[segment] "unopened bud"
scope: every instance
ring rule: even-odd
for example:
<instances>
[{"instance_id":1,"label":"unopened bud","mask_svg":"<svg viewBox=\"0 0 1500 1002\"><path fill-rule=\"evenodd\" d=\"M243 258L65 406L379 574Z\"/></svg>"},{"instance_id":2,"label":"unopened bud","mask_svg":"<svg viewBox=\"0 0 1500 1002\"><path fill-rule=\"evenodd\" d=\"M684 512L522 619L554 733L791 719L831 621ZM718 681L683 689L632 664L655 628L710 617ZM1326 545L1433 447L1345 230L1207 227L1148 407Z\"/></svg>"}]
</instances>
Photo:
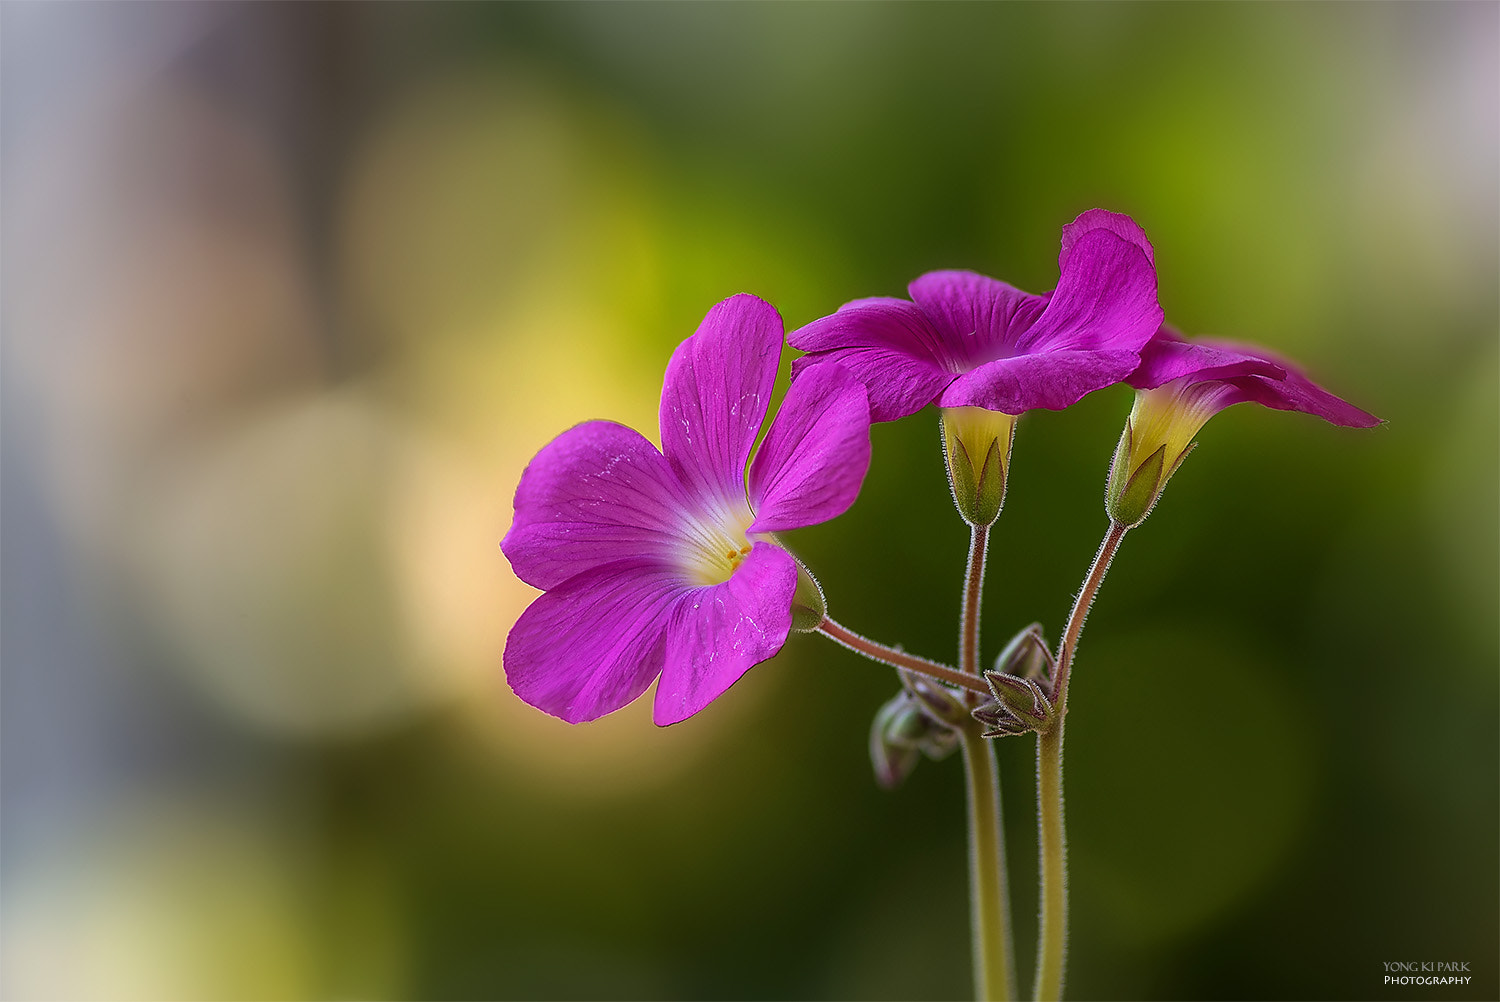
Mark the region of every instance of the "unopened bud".
<instances>
[{"instance_id":1,"label":"unopened bud","mask_svg":"<svg viewBox=\"0 0 1500 1002\"><path fill-rule=\"evenodd\" d=\"M969 714L969 709L961 692L937 680L908 669L898 669L898 674L905 690L912 695L931 717L940 722L955 726L961 724Z\"/></svg>"},{"instance_id":2,"label":"unopened bud","mask_svg":"<svg viewBox=\"0 0 1500 1002\"><path fill-rule=\"evenodd\" d=\"M994 671L1039 681L1045 689L1050 689L1050 680L1054 662L1043 635L1040 623L1033 623L1013 636L995 662Z\"/></svg>"},{"instance_id":3,"label":"unopened bud","mask_svg":"<svg viewBox=\"0 0 1500 1002\"><path fill-rule=\"evenodd\" d=\"M994 671L984 672L985 679L999 704L1015 718L1029 729L1044 730L1050 726L1053 716L1053 707L1050 699L1036 680Z\"/></svg>"},{"instance_id":4,"label":"unopened bud","mask_svg":"<svg viewBox=\"0 0 1500 1002\"><path fill-rule=\"evenodd\" d=\"M1034 729L1020 720L1005 707L996 701L991 701L981 705L972 711L972 717L986 727L981 736L985 738L993 738L1016 735L1029 732Z\"/></svg>"},{"instance_id":5,"label":"unopened bud","mask_svg":"<svg viewBox=\"0 0 1500 1002\"><path fill-rule=\"evenodd\" d=\"M958 732L931 717L916 696L904 688L882 706L873 720L870 735L870 755L876 778L882 787L892 789L900 785L916 766L922 755L935 759L941 759L952 753L957 746Z\"/></svg>"},{"instance_id":6,"label":"unopened bud","mask_svg":"<svg viewBox=\"0 0 1500 1002\"><path fill-rule=\"evenodd\" d=\"M899 788L915 768L921 757L919 751L914 748L904 748L881 743L871 740L871 758L877 783L884 789L891 790Z\"/></svg>"},{"instance_id":7,"label":"unopened bud","mask_svg":"<svg viewBox=\"0 0 1500 1002\"><path fill-rule=\"evenodd\" d=\"M978 407L941 408L941 419L945 461L952 493L958 511L970 525L988 527L997 519L1003 505L1007 484L1009 464L1017 416Z\"/></svg>"}]
</instances>

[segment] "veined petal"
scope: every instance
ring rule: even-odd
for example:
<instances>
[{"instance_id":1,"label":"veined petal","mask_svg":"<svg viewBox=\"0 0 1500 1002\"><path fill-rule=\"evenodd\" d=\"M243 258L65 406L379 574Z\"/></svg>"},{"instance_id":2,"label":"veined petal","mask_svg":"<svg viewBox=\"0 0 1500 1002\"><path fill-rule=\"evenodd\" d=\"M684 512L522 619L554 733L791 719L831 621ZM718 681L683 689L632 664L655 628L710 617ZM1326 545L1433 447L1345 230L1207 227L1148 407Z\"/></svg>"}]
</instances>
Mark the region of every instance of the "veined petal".
<instances>
[{"instance_id":1,"label":"veined petal","mask_svg":"<svg viewBox=\"0 0 1500 1002\"><path fill-rule=\"evenodd\" d=\"M811 322L789 334L786 341L794 347L809 352L824 352L856 346L861 347L875 346L896 349L939 365L942 340L924 313L912 302L894 297L871 297L846 302L835 313Z\"/></svg>"},{"instance_id":2,"label":"veined petal","mask_svg":"<svg viewBox=\"0 0 1500 1002\"><path fill-rule=\"evenodd\" d=\"M966 371L995 358L1014 354L1017 337L1034 325L1046 305L1045 297L1027 293L1001 281L971 271L950 270L926 273L909 285L909 294L928 316L942 337L946 352L956 360L954 371Z\"/></svg>"},{"instance_id":3,"label":"veined petal","mask_svg":"<svg viewBox=\"0 0 1500 1002\"><path fill-rule=\"evenodd\" d=\"M1079 235L1070 247L1058 285L1035 325L1019 337L1016 345L1021 352L1063 349L1117 350L1139 351L1162 324L1163 312L1158 304L1156 274L1150 258L1137 244L1108 230L1096 228Z\"/></svg>"},{"instance_id":4,"label":"veined petal","mask_svg":"<svg viewBox=\"0 0 1500 1002\"><path fill-rule=\"evenodd\" d=\"M1173 328L1164 325L1142 351L1140 365L1126 380L1136 389L1151 389L1183 376L1205 379L1255 375L1283 378L1291 367L1267 353L1259 354L1238 345L1202 341L1190 342L1181 338Z\"/></svg>"},{"instance_id":5,"label":"veined petal","mask_svg":"<svg viewBox=\"0 0 1500 1002\"><path fill-rule=\"evenodd\" d=\"M663 452L684 483L701 498L732 502L743 500L746 464L769 405L775 380L784 329L779 313L769 303L749 294L739 294L713 306L696 332L678 347L668 365L660 407L660 424Z\"/></svg>"},{"instance_id":6,"label":"veined petal","mask_svg":"<svg viewBox=\"0 0 1500 1002\"><path fill-rule=\"evenodd\" d=\"M643 693L662 669L665 658L665 634L673 616L675 599L684 592L679 580L668 568L644 561L621 561L584 572L542 595L526 609L510 632L503 657L508 684L523 701L573 724L592 720L625 706Z\"/></svg>"},{"instance_id":7,"label":"veined petal","mask_svg":"<svg viewBox=\"0 0 1500 1002\"><path fill-rule=\"evenodd\" d=\"M872 298L848 303L835 313L804 326L787 337L792 346L812 353L793 362L794 381L810 368L831 361L846 367L868 390L872 420L891 421L913 414L936 399L938 394L960 369L958 359L947 352L942 337L921 309L909 301L891 298Z\"/></svg>"},{"instance_id":8,"label":"veined petal","mask_svg":"<svg viewBox=\"0 0 1500 1002\"><path fill-rule=\"evenodd\" d=\"M1092 230L1101 229L1108 231L1140 248L1154 267L1154 249L1141 227L1129 215L1096 208L1084 212L1062 230L1059 263L1060 272L1066 270L1073 247L1079 239Z\"/></svg>"},{"instance_id":9,"label":"veined petal","mask_svg":"<svg viewBox=\"0 0 1500 1002\"><path fill-rule=\"evenodd\" d=\"M894 350L877 348L851 348L840 351L807 355L793 361L792 374L794 383L816 368L839 367L848 370L867 389L870 420L876 422L893 421L914 414L937 399L944 387L955 378L953 374Z\"/></svg>"},{"instance_id":10,"label":"veined petal","mask_svg":"<svg viewBox=\"0 0 1500 1002\"><path fill-rule=\"evenodd\" d=\"M1188 385L1215 383L1223 388L1213 396L1216 411L1240 402L1254 402L1276 409L1302 411L1346 427L1371 427L1381 423L1379 418L1350 404L1309 380L1295 364L1260 346L1210 339L1188 342L1173 329L1165 325L1141 353L1141 365L1127 380L1139 390L1151 390L1176 380Z\"/></svg>"},{"instance_id":11,"label":"veined petal","mask_svg":"<svg viewBox=\"0 0 1500 1002\"><path fill-rule=\"evenodd\" d=\"M1128 350L1058 350L1006 358L985 364L954 381L942 394L941 407L974 406L1014 414L1037 408L1057 410L1070 406L1089 393L1121 381L1137 366L1138 354Z\"/></svg>"},{"instance_id":12,"label":"veined petal","mask_svg":"<svg viewBox=\"0 0 1500 1002\"><path fill-rule=\"evenodd\" d=\"M743 564L722 584L689 590L676 598L671 623L666 632L665 664L655 698L654 721L663 727L690 717L727 690L751 667L774 656L786 642L791 626L791 604L797 579L796 563L788 553L768 542L757 542Z\"/></svg>"},{"instance_id":13,"label":"veined petal","mask_svg":"<svg viewBox=\"0 0 1500 1002\"><path fill-rule=\"evenodd\" d=\"M748 532L771 532L814 525L842 514L854 502L869 466L871 452L869 411L865 386L839 364L815 365L795 378L749 470L749 489L752 508L757 516Z\"/></svg>"},{"instance_id":14,"label":"veined petal","mask_svg":"<svg viewBox=\"0 0 1500 1002\"><path fill-rule=\"evenodd\" d=\"M660 557L676 546L687 501L670 464L647 439L628 427L607 421L591 421L567 430L542 449L524 471L515 495L515 516L501 547L519 578L536 587L548 590L589 569L624 559Z\"/></svg>"},{"instance_id":15,"label":"veined petal","mask_svg":"<svg viewBox=\"0 0 1500 1002\"><path fill-rule=\"evenodd\" d=\"M1366 428L1381 424L1381 419L1352 405L1310 381L1299 372L1292 370L1281 380L1258 376L1233 377L1224 381L1234 388L1226 398L1225 406L1240 402L1255 402L1274 409L1298 411L1314 415L1341 426Z\"/></svg>"}]
</instances>

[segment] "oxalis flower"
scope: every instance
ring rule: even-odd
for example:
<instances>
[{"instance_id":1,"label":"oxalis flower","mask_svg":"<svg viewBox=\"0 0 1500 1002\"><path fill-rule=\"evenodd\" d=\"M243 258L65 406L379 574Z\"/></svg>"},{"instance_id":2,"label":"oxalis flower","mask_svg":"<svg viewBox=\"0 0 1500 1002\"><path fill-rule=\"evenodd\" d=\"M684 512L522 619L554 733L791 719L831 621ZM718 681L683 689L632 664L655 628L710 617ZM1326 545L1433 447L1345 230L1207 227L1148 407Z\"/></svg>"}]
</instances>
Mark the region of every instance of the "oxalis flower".
<instances>
[{"instance_id":1,"label":"oxalis flower","mask_svg":"<svg viewBox=\"0 0 1500 1002\"><path fill-rule=\"evenodd\" d=\"M1378 425L1381 420L1316 385L1291 363L1259 347L1206 339L1188 342L1175 329L1164 325L1142 352L1140 366L1126 381L1139 390L1112 463L1105 504L1112 521L1127 528L1139 524L1150 512L1165 485L1193 447L1193 437L1214 414L1237 403L1254 402L1276 409L1305 412L1342 426L1363 428Z\"/></svg>"},{"instance_id":2,"label":"oxalis flower","mask_svg":"<svg viewBox=\"0 0 1500 1002\"><path fill-rule=\"evenodd\" d=\"M794 376L831 362L845 366L869 388L872 420L889 421L905 417L934 402L942 408L946 454L956 502L967 520L983 525L993 521L1002 504L1015 418L1029 409L1065 409L1092 391L1117 383L1138 367L1139 352L1162 322L1151 243L1130 217L1096 208L1084 213L1062 230L1059 283L1052 292L1038 296L971 271L936 271L921 276L907 287L912 300L877 298L857 300L791 334L788 342L810 354L794 362Z\"/></svg>"},{"instance_id":3,"label":"oxalis flower","mask_svg":"<svg viewBox=\"0 0 1500 1002\"><path fill-rule=\"evenodd\" d=\"M841 367L827 367L795 379L752 462L751 449L768 411L781 351L784 325L773 306L751 295L737 295L712 308L695 334L679 345L667 368L660 409L661 451L634 430L612 422L594 420L570 429L541 450L525 471L516 492L514 521L501 546L519 578L546 592L529 606L511 631L503 657L509 683L522 700L572 723L594 719L634 701L660 675L654 706L655 723L669 725L697 713L756 664L776 655L791 632L800 565L770 534L826 521L844 512L854 501L870 462L867 390Z\"/></svg>"}]
</instances>

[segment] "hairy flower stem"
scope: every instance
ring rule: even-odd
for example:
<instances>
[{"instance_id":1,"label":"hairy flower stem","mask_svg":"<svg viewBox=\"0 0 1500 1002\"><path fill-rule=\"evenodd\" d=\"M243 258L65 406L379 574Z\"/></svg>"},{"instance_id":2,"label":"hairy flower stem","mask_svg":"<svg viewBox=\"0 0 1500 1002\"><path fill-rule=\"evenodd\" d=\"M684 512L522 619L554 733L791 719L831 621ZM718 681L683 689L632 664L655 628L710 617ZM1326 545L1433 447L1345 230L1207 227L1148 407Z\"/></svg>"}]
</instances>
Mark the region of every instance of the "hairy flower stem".
<instances>
[{"instance_id":1,"label":"hairy flower stem","mask_svg":"<svg viewBox=\"0 0 1500 1002\"><path fill-rule=\"evenodd\" d=\"M972 944L976 997L983 1002L1014 999L1016 994L1000 788L994 742L981 737L982 727L969 723L960 730L967 786L969 864L971 897Z\"/></svg>"},{"instance_id":2,"label":"hairy flower stem","mask_svg":"<svg viewBox=\"0 0 1500 1002\"><path fill-rule=\"evenodd\" d=\"M976 997L983 1002L1014 999L1016 993L999 774L993 743L982 738L976 721L968 721L960 728L966 784L971 911L972 951ZM988 538L988 526L972 526L963 597L959 645L959 666L966 675L979 676L979 625L982 588Z\"/></svg>"},{"instance_id":3,"label":"hairy flower stem","mask_svg":"<svg viewBox=\"0 0 1500 1002\"><path fill-rule=\"evenodd\" d=\"M961 608L961 623L959 645L959 668L968 675L979 676L979 631L981 598L989 530L989 526L971 526L971 541L968 556L965 585Z\"/></svg>"},{"instance_id":4,"label":"hairy flower stem","mask_svg":"<svg viewBox=\"0 0 1500 1002\"><path fill-rule=\"evenodd\" d=\"M1061 996L1065 960L1067 927L1067 879L1061 772L1063 719L1059 718L1049 732L1039 735L1038 758L1038 818L1040 862L1040 926L1034 995L1036 1000L1058 1000Z\"/></svg>"},{"instance_id":5,"label":"hairy flower stem","mask_svg":"<svg viewBox=\"0 0 1500 1002\"><path fill-rule=\"evenodd\" d=\"M1053 688L1055 713L1053 726L1039 735L1038 758L1038 791L1041 898L1040 930L1034 995L1038 1002L1052 1002L1061 998L1067 938L1067 882L1062 771L1063 738L1070 667L1084 622L1111 562L1128 528L1112 521L1074 604L1057 654Z\"/></svg>"},{"instance_id":6,"label":"hairy flower stem","mask_svg":"<svg viewBox=\"0 0 1500 1002\"><path fill-rule=\"evenodd\" d=\"M958 671L951 667L880 644L854 632L825 616L824 620L816 627L816 631L845 647L873 660L895 667L908 669L981 694L987 697L991 695L989 688L980 678Z\"/></svg>"}]
</instances>

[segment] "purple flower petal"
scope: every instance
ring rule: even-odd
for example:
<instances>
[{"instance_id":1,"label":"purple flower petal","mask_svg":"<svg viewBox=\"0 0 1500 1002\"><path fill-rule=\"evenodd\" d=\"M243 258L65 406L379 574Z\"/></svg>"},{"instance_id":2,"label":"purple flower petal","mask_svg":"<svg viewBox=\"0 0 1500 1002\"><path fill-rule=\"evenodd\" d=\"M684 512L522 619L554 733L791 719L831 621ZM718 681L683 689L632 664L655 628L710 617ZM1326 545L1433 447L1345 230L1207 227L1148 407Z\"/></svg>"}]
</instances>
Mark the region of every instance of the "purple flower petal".
<instances>
[{"instance_id":1,"label":"purple flower petal","mask_svg":"<svg viewBox=\"0 0 1500 1002\"><path fill-rule=\"evenodd\" d=\"M828 358L847 368L868 389L872 420L889 422L916 412L931 402L960 369L928 317L913 303L889 297L854 301L840 308L837 312L800 328L787 337L790 345L813 353L792 363L794 381Z\"/></svg>"},{"instance_id":2,"label":"purple flower petal","mask_svg":"<svg viewBox=\"0 0 1500 1002\"><path fill-rule=\"evenodd\" d=\"M730 687L753 666L774 656L785 644L791 625L791 603L797 576L795 560L774 544L758 541L742 565L722 584L690 590L678 597L667 633L665 663L655 698L654 719L658 725L667 726L693 716Z\"/></svg>"},{"instance_id":3,"label":"purple flower petal","mask_svg":"<svg viewBox=\"0 0 1500 1002\"><path fill-rule=\"evenodd\" d=\"M1290 372L1284 380L1273 380L1262 377L1237 377L1227 380L1235 389L1226 399L1226 405L1246 401L1259 403L1270 408L1305 412L1341 426L1367 428L1381 424L1381 419L1347 402L1318 386L1298 373Z\"/></svg>"},{"instance_id":4,"label":"purple flower petal","mask_svg":"<svg viewBox=\"0 0 1500 1002\"><path fill-rule=\"evenodd\" d=\"M1128 215L1097 208L1082 213L1062 230L1059 264L1060 271L1065 271L1074 245L1081 237L1094 230L1103 229L1139 247L1154 267L1154 249L1141 227Z\"/></svg>"},{"instance_id":5,"label":"purple flower petal","mask_svg":"<svg viewBox=\"0 0 1500 1002\"><path fill-rule=\"evenodd\" d=\"M1163 312L1157 301L1157 281L1153 264L1138 245L1108 230L1095 228L1078 236L1065 256L1067 264L1046 307L1037 322L1018 339L1017 347L1025 353L1066 349L1095 350L1128 350L1138 353L1162 324Z\"/></svg>"},{"instance_id":6,"label":"purple flower petal","mask_svg":"<svg viewBox=\"0 0 1500 1002\"><path fill-rule=\"evenodd\" d=\"M660 408L660 423L663 451L682 479L700 498L734 502L743 501L745 466L769 405L779 362L783 332L782 320L773 306L754 296L742 293L713 306L693 336L681 343L668 364Z\"/></svg>"},{"instance_id":7,"label":"purple flower petal","mask_svg":"<svg viewBox=\"0 0 1500 1002\"><path fill-rule=\"evenodd\" d=\"M749 532L772 532L818 524L845 512L856 498L869 465L871 452L869 411L865 387L845 369L833 363L810 367L793 381L748 472L750 500L757 517Z\"/></svg>"},{"instance_id":8,"label":"purple flower petal","mask_svg":"<svg viewBox=\"0 0 1500 1002\"><path fill-rule=\"evenodd\" d=\"M675 600L684 591L671 571L646 561L622 561L587 571L538 597L524 612L511 631L503 655L507 681L521 700L573 724L592 720L627 705L643 693L662 669L665 659L666 631L672 619Z\"/></svg>"},{"instance_id":9,"label":"purple flower petal","mask_svg":"<svg viewBox=\"0 0 1500 1002\"><path fill-rule=\"evenodd\" d=\"M1273 360L1269 354L1256 354L1236 345L1186 341L1171 328L1165 324L1141 353L1141 365L1128 377L1129 384L1138 389L1152 389L1178 377L1193 376L1199 380L1254 375L1261 375L1278 379L1285 377L1290 367Z\"/></svg>"},{"instance_id":10,"label":"purple flower petal","mask_svg":"<svg viewBox=\"0 0 1500 1002\"><path fill-rule=\"evenodd\" d=\"M951 371L962 372L994 359L1014 355L1017 338L1035 323L1047 303L1046 298L1024 292L1004 282L969 271L950 270L927 273L910 284L908 290L913 300L926 314L943 337L941 347L953 360Z\"/></svg>"},{"instance_id":11,"label":"purple flower petal","mask_svg":"<svg viewBox=\"0 0 1500 1002\"><path fill-rule=\"evenodd\" d=\"M1121 381L1138 365L1138 354L1128 350L1060 350L1018 356L990 362L958 378L941 394L941 407L974 406L1016 415L1035 408L1058 410L1070 406L1089 393Z\"/></svg>"},{"instance_id":12,"label":"purple flower petal","mask_svg":"<svg viewBox=\"0 0 1500 1002\"><path fill-rule=\"evenodd\" d=\"M1269 367L1280 374L1258 371L1246 374L1238 372L1216 377L1212 368L1205 368L1194 375L1193 379L1220 378L1235 389L1225 397L1224 407L1240 402L1255 402L1271 408L1298 411L1314 415L1337 425L1349 427L1373 427L1381 423L1381 419L1343 400L1309 380L1296 365L1263 348L1231 342L1205 339L1194 344L1219 357L1239 358L1244 366Z\"/></svg>"},{"instance_id":13,"label":"purple flower petal","mask_svg":"<svg viewBox=\"0 0 1500 1002\"><path fill-rule=\"evenodd\" d=\"M612 422L590 421L564 432L541 450L525 470L516 491L513 524L501 545L518 577L537 588L550 589L587 570L624 559L659 557L677 544L686 501L676 477L665 458L639 432Z\"/></svg>"},{"instance_id":14,"label":"purple flower petal","mask_svg":"<svg viewBox=\"0 0 1500 1002\"><path fill-rule=\"evenodd\" d=\"M1213 392L1213 413L1240 402L1254 402L1276 409L1302 411L1346 427L1371 427L1381 423L1379 418L1350 404L1313 383L1293 363L1259 346L1216 340L1185 341L1176 330L1165 324L1143 351L1139 368L1126 380L1140 391L1152 390L1173 383L1181 390L1212 383L1220 387Z\"/></svg>"}]
</instances>

